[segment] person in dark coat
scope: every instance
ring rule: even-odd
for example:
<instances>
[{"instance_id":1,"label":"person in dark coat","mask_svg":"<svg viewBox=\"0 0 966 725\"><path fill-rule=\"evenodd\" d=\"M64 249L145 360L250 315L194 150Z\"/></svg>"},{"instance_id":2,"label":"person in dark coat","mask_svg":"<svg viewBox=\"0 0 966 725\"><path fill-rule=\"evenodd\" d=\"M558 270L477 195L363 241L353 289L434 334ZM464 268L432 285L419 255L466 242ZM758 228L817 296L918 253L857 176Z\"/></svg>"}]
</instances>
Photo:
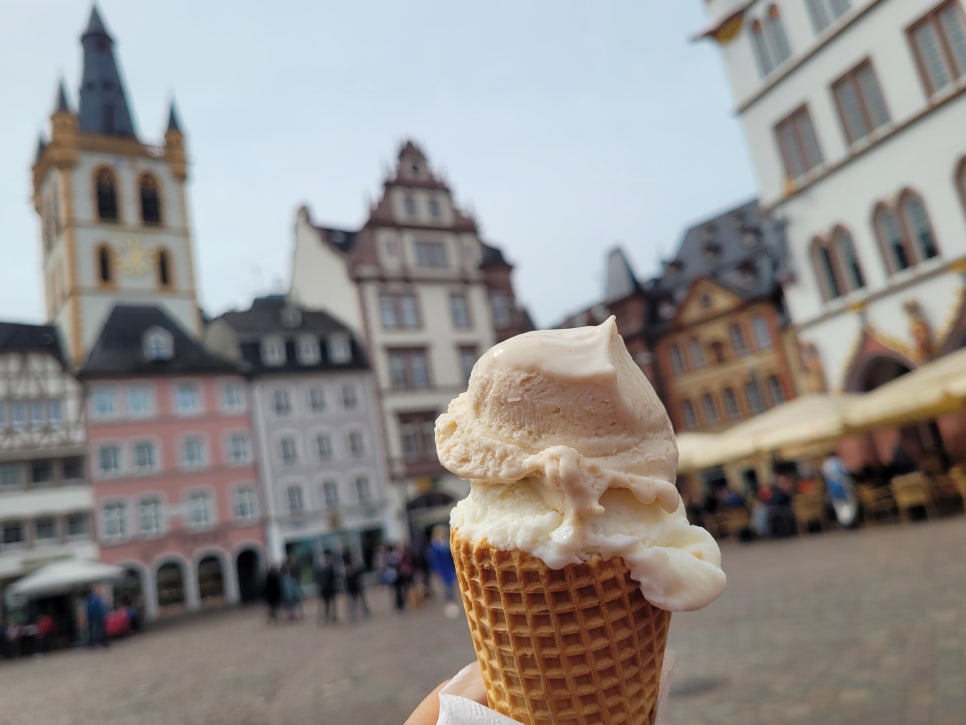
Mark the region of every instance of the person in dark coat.
<instances>
[{"instance_id":1,"label":"person in dark coat","mask_svg":"<svg viewBox=\"0 0 966 725\"><path fill-rule=\"evenodd\" d=\"M337 614L336 599L338 579L333 555L331 551L326 550L323 555L323 561L317 572L317 581L319 589L320 603L318 618L318 623L337 621Z\"/></svg>"},{"instance_id":2,"label":"person in dark coat","mask_svg":"<svg viewBox=\"0 0 966 725\"><path fill-rule=\"evenodd\" d=\"M361 605L363 616L368 617L370 613L365 596L363 580L364 571L363 566L355 561L350 551L348 549L343 552L343 565L346 589L349 599L348 607L350 620L355 622L357 609Z\"/></svg>"},{"instance_id":3,"label":"person in dark coat","mask_svg":"<svg viewBox=\"0 0 966 725\"><path fill-rule=\"evenodd\" d=\"M107 607L96 589L92 587L88 591L86 599L86 605L88 632L88 646L92 648L100 646L105 648L109 646L106 629L106 623Z\"/></svg>"},{"instance_id":4,"label":"person in dark coat","mask_svg":"<svg viewBox=\"0 0 966 725\"><path fill-rule=\"evenodd\" d=\"M282 596L281 589L281 579L279 569L277 565L272 565L267 572L264 585L264 598L268 607L268 619L269 623L278 621L278 611Z\"/></svg>"}]
</instances>

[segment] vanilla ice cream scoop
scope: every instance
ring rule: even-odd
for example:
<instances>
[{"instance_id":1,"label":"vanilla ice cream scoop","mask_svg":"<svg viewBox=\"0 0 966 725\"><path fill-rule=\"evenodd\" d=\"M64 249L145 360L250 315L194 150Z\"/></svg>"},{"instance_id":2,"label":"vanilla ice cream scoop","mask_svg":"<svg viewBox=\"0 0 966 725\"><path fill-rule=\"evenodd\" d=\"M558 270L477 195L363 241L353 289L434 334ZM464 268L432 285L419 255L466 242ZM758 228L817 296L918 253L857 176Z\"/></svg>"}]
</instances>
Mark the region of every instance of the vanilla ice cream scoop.
<instances>
[{"instance_id":1,"label":"vanilla ice cream scoop","mask_svg":"<svg viewBox=\"0 0 966 725\"><path fill-rule=\"evenodd\" d=\"M665 410L649 382L627 352L612 317L599 326L525 333L492 347L474 366L467 391L456 398L436 423L437 452L444 467L471 482L471 494L454 508L451 521L462 535L502 549L520 549L536 556L555 569L596 556L621 556L647 599L654 605L675 612L705 607L725 586L717 543L705 530L689 524L675 484L677 450L674 435Z\"/></svg>"}]
</instances>

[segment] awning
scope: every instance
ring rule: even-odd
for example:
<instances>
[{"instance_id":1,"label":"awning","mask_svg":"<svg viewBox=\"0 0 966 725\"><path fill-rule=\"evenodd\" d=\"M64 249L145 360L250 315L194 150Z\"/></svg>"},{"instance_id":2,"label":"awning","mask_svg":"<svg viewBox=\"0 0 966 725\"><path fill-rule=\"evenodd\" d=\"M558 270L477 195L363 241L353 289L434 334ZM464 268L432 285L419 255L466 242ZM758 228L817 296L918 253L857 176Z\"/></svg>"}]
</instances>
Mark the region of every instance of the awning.
<instances>
[{"instance_id":1,"label":"awning","mask_svg":"<svg viewBox=\"0 0 966 725\"><path fill-rule=\"evenodd\" d=\"M125 570L120 567L87 560L74 559L53 562L41 567L10 585L7 590L12 595L22 597L34 597L66 593L76 587L119 579L124 576Z\"/></svg>"},{"instance_id":2,"label":"awning","mask_svg":"<svg viewBox=\"0 0 966 725\"><path fill-rule=\"evenodd\" d=\"M678 459L678 471L683 474L701 470L706 467L704 463L707 450L715 445L716 439L720 438L721 434L688 432L677 435Z\"/></svg>"}]
</instances>

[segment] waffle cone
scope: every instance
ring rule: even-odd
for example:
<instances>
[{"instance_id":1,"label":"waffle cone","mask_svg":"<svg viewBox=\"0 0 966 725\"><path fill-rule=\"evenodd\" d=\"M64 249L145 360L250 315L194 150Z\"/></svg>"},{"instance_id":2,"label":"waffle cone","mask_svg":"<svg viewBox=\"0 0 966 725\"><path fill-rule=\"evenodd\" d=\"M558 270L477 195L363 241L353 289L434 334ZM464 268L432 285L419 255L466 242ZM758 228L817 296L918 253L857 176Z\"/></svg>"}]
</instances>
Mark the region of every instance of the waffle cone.
<instances>
[{"instance_id":1,"label":"waffle cone","mask_svg":"<svg viewBox=\"0 0 966 725\"><path fill-rule=\"evenodd\" d=\"M555 571L539 558L518 550L506 551L494 548L485 541L473 543L451 529L451 544L464 605L490 708L527 725L606 724L653 725L656 717L660 677L671 613L649 604L621 558L569 565Z\"/></svg>"}]
</instances>

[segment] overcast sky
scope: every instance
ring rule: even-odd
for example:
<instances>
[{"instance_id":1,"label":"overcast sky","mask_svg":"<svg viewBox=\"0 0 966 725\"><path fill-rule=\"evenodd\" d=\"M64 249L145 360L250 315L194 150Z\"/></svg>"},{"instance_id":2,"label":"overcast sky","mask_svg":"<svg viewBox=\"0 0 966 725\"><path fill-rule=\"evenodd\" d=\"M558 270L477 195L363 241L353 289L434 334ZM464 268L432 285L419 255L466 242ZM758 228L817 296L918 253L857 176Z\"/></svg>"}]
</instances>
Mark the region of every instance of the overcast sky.
<instances>
[{"instance_id":1,"label":"overcast sky","mask_svg":"<svg viewBox=\"0 0 966 725\"><path fill-rule=\"evenodd\" d=\"M657 272L659 259L672 253L686 226L755 195L755 183L715 45L687 40L705 22L701 0L493 0L484 4L443 0L287 1L283 2L168 0L164 3L100 0L99 9L112 36L140 139L161 143L169 98L176 97L192 163L189 192L202 306L212 315L248 303L253 295L288 289L295 209L307 202L315 222L356 227L364 221L366 199L375 193L403 138L414 137L452 184L458 202L474 211L486 240L500 246L514 265L516 292L542 327L601 299L607 250L623 245L640 278ZM39 131L47 129L58 77L64 76L75 109L81 68L80 36L91 12L88 0L7 0L0 5L0 65L3 80L0 107L0 320L43 321L39 225L30 202L30 169Z\"/></svg>"}]
</instances>

